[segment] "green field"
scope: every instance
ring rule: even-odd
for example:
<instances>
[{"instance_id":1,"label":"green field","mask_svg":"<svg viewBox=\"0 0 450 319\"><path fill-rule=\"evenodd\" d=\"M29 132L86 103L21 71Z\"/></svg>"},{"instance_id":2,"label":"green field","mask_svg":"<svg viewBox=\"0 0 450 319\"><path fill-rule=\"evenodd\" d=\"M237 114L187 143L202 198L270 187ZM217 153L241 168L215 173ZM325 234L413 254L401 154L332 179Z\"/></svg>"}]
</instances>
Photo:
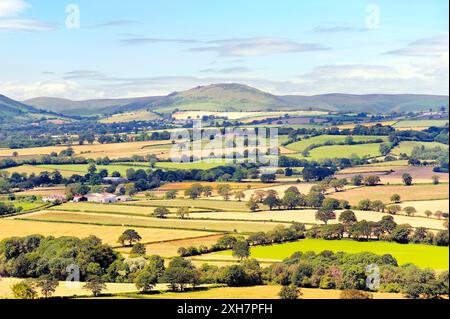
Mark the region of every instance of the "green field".
<instances>
[{"instance_id":1,"label":"green field","mask_svg":"<svg viewBox=\"0 0 450 319\"><path fill-rule=\"evenodd\" d=\"M426 128L431 126L442 127L450 121L443 119L445 120L406 120L397 122L393 127L398 128L406 128L410 127L413 128L422 127Z\"/></svg>"},{"instance_id":2,"label":"green field","mask_svg":"<svg viewBox=\"0 0 450 319\"><path fill-rule=\"evenodd\" d=\"M399 264L412 263L420 267L426 267L436 269L449 269L449 248L429 245L407 244L400 244L388 242L360 242L349 240L331 240L309 239L305 239L296 242L267 246L259 246L251 248L251 256L255 258L281 260L290 256L294 253L300 251L304 252L311 251L318 253L326 250L330 250L335 252L342 251L349 253L370 252L380 255L386 254L390 254L396 258ZM226 251L219 254L231 255L231 251Z\"/></svg>"},{"instance_id":3,"label":"green field","mask_svg":"<svg viewBox=\"0 0 450 319\"><path fill-rule=\"evenodd\" d=\"M33 210L40 207L46 205L42 202L34 202L16 201L0 201L1 202L7 204L11 204L15 207L22 207L23 211L26 211Z\"/></svg>"},{"instance_id":4,"label":"green field","mask_svg":"<svg viewBox=\"0 0 450 319\"><path fill-rule=\"evenodd\" d=\"M370 143L372 144L350 145L340 145L324 146L311 150L309 156L305 157L301 154L290 154L286 156L292 157L313 160L318 160L326 158L351 158L353 154L362 157L376 157L382 155L379 151L380 143Z\"/></svg>"},{"instance_id":5,"label":"green field","mask_svg":"<svg viewBox=\"0 0 450 319\"><path fill-rule=\"evenodd\" d=\"M423 142L409 141L406 141L402 142L396 147L391 151L392 154L397 155L401 153L406 153L404 154L410 155L414 147L420 146L424 146L428 148L440 147L444 149L448 149L449 146L441 143L435 142Z\"/></svg>"},{"instance_id":6,"label":"green field","mask_svg":"<svg viewBox=\"0 0 450 319\"><path fill-rule=\"evenodd\" d=\"M342 142L348 137L343 135L321 135L306 139L293 143L287 145L286 148L295 151L301 152L311 144L322 144L328 141L337 142ZM352 136L354 141L358 142L359 141L368 141L377 139L381 139L386 140L386 136ZM362 146L361 144L356 146Z\"/></svg>"}]
</instances>

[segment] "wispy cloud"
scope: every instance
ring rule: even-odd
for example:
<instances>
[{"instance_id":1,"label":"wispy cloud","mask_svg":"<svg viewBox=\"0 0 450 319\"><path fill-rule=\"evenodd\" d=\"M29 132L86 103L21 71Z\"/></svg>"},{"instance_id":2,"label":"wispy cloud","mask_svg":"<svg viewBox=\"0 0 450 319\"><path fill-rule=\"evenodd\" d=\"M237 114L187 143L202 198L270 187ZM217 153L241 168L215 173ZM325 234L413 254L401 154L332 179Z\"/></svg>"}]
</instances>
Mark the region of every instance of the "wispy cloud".
<instances>
[{"instance_id":1,"label":"wispy cloud","mask_svg":"<svg viewBox=\"0 0 450 319\"><path fill-rule=\"evenodd\" d=\"M350 32L365 32L370 30L367 28L356 27L352 26L344 25L335 25L333 26L318 26L313 29L313 32L320 33L331 33Z\"/></svg>"},{"instance_id":2,"label":"wispy cloud","mask_svg":"<svg viewBox=\"0 0 450 319\"><path fill-rule=\"evenodd\" d=\"M30 6L29 4L22 0L4 0L0 1L0 18L3 17L10 17L15 16L22 12Z\"/></svg>"},{"instance_id":3,"label":"wispy cloud","mask_svg":"<svg viewBox=\"0 0 450 319\"><path fill-rule=\"evenodd\" d=\"M96 24L89 27L92 28L97 28L110 27L114 27L118 26L119 27L133 25L139 24L142 22L135 20L112 20L107 22Z\"/></svg>"},{"instance_id":4,"label":"wispy cloud","mask_svg":"<svg viewBox=\"0 0 450 319\"><path fill-rule=\"evenodd\" d=\"M76 71L65 72L63 78L67 80L83 79L88 80L99 80L104 79L106 78L104 74L100 72L96 71L88 70L74 70Z\"/></svg>"},{"instance_id":5,"label":"wispy cloud","mask_svg":"<svg viewBox=\"0 0 450 319\"><path fill-rule=\"evenodd\" d=\"M0 0L0 31L46 31L55 29L55 26L49 23L44 22L37 20L27 18L17 17L25 10L31 6L28 3L22 0Z\"/></svg>"},{"instance_id":6,"label":"wispy cloud","mask_svg":"<svg viewBox=\"0 0 450 319\"><path fill-rule=\"evenodd\" d=\"M328 48L316 43L301 43L287 39L272 37L253 37L255 38L227 39L209 41L206 46L193 48L189 50L196 52L203 52L210 51L218 53L220 56L233 57L246 57L263 56L275 54L301 52L315 51L328 50Z\"/></svg>"},{"instance_id":7,"label":"wispy cloud","mask_svg":"<svg viewBox=\"0 0 450 319\"><path fill-rule=\"evenodd\" d=\"M385 54L391 55L412 56L420 56L437 57L443 54L448 53L449 49L449 38L448 34L444 35L427 38L417 40L410 43L406 46L402 48L386 52Z\"/></svg>"},{"instance_id":8,"label":"wispy cloud","mask_svg":"<svg viewBox=\"0 0 450 319\"><path fill-rule=\"evenodd\" d=\"M125 45L143 45L159 43L173 43L186 44L190 44L199 42L198 40L192 39L185 39L179 38L181 39L160 38L154 38L140 37L138 38L134 38L124 39L120 40L121 43Z\"/></svg>"},{"instance_id":9,"label":"wispy cloud","mask_svg":"<svg viewBox=\"0 0 450 319\"><path fill-rule=\"evenodd\" d=\"M210 68L201 70L200 72L205 73L215 73L220 74L218 73L224 74L243 73L251 72L253 70L252 69L245 67L231 67L227 68Z\"/></svg>"}]
</instances>

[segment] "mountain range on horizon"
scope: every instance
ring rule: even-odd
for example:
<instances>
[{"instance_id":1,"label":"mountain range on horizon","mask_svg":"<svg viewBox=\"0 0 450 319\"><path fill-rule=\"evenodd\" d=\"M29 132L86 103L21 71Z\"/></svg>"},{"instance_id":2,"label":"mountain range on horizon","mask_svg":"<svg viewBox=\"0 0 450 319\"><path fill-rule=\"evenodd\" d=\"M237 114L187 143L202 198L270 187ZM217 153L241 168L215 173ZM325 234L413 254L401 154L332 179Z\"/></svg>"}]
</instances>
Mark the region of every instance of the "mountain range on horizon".
<instances>
[{"instance_id":1,"label":"mountain range on horizon","mask_svg":"<svg viewBox=\"0 0 450 319\"><path fill-rule=\"evenodd\" d=\"M366 94L362 95L334 93L309 96L297 95L286 95L280 96L265 92L249 86L235 83L224 83L196 87L189 90L172 93L166 96L153 96L133 98L113 99L97 99L78 101L60 98L46 97L39 97L19 102L0 94L0 117L14 117L27 115L52 114L61 114L67 116L85 116L110 115L115 113L145 110L163 113L168 113L176 110L217 111L278 111L319 110L324 111L385 113L395 111L401 112L414 111L438 110L442 107L449 109L449 97L438 95L410 94Z\"/></svg>"}]
</instances>

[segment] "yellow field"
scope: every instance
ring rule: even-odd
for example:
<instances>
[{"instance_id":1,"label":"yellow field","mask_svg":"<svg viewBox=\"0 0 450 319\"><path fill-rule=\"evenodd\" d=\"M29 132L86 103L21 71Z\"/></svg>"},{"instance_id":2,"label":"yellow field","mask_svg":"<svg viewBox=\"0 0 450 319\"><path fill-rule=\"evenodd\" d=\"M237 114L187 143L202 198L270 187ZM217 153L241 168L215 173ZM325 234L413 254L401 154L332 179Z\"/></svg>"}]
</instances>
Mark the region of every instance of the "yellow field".
<instances>
[{"instance_id":1,"label":"yellow field","mask_svg":"<svg viewBox=\"0 0 450 319\"><path fill-rule=\"evenodd\" d=\"M50 173L58 171L60 172L62 176L68 178L75 174L80 174L80 172L68 170L58 170L49 168L45 168L37 166L29 165L21 165L23 166L12 167L4 170L12 174L12 173L27 174L27 177L28 176L32 174L38 175L42 172L46 171Z\"/></svg>"},{"instance_id":2,"label":"yellow field","mask_svg":"<svg viewBox=\"0 0 450 319\"><path fill-rule=\"evenodd\" d=\"M27 221L29 220L0 219L0 240L8 237L17 236L25 236L35 234L41 234L45 236L53 236L57 237L68 236L83 238L94 235L102 239L104 243L116 246L118 237L129 227L107 226L102 226L62 223ZM156 242L156 241L178 239L197 237L208 235L208 233L198 231L184 230L161 229L139 228L135 228L141 236L143 243Z\"/></svg>"},{"instance_id":3,"label":"yellow field","mask_svg":"<svg viewBox=\"0 0 450 319\"><path fill-rule=\"evenodd\" d=\"M147 253L152 255L154 254L159 255L163 257L171 257L178 256L177 250L181 247L192 247L190 246L198 247L202 245L210 247L216 243L219 238L223 236L222 234L218 235L207 236L195 238L175 240L162 243L153 243L145 245ZM131 249L129 248L120 248L116 250L122 253L129 253Z\"/></svg>"},{"instance_id":4,"label":"yellow field","mask_svg":"<svg viewBox=\"0 0 450 319\"><path fill-rule=\"evenodd\" d=\"M224 287L207 289L195 292L175 293L169 292L160 294L146 295L145 298L168 299L279 299L278 293L280 292L281 286L275 285L268 286L242 287ZM339 290L308 288L301 288L302 295L301 299L339 299L341 291ZM373 299L402 299L402 295L394 293L373 293Z\"/></svg>"},{"instance_id":5,"label":"yellow field","mask_svg":"<svg viewBox=\"0 0 450 319\"><path fill-rule=\"evenodd\" d=\"M351 204L356 205L361 199L380 200L386 203L390 203L390 197L394 194L399 194L402 201L439 199L449 199L449 184L440 184L438 185L414 185L410 186L392 185L386 185L370 187L363 187L352 189L337 193L333 193L330 197L348 200Z\"/></svg>"},{"instance_id":6,"label":"yellow field","mask_svg":"<svg viewBox=\"0 0 450 319\"><path fill-rule=\"evenodd\" d=\"M421 201L412 201L400 203L402 207L412 206L412 207L416 208L417 212L416 216L427 216L423 213L427 210L429 210L433 212L433 213L439 210L443 212L449 212L449 202L448 198L443 200L439 200Z\"/></svg>"},{"instance_id":7,"label":"yellow field","mask_svg":"<svg viewBox=\"0 0 450 319\"><path fill-rule=\"evenodd\" d=\"M186 229L203 231L232 232L248 232L269 231L274 229L279 223L262 222L254 223L231 221L229 222L209 220L177 219L160 219L147 217L125 216L103 214L85 213L62 212L50 211L43 211L23 216L21 218L43 221L56 221L76 223L94 223L102 225L126 225L127 228L138 227L164 227L178 229Z\"/></svg>"},{"instance_id":8,"label":"yellow field","mask_svg":"<svg viewBox=\"0 0 450 319\"><path fill-rule=\"evenodd\" d=\"M384 126L391 126L398 122L396 121L384 121L380 122L376 122L360 123L355 123L339 125L337 127L340 129L352 129L357 125L361 125L367 127L374 126L377 124L381 124Z\"/></svg>"},{"instance_id":9,"label":"yellow field","mask_svg":"<svg viewBox=\"0 0 450 319\"><path fill-rule=\"evenodd\" d=\"M134 121L147 121L156 120L161 118L160 116L152 112L146 111L140 111L136 112L124 113L119 114L115 114L109 117L103 119L98 122L109 124L112 123L122 123Z\"/></svg>"},{"instance_id":10,"label":"yellow field","mask_svg":"<svg viewBox=\"0 0 450 319\"><path fill-rule=\"evenodd\" d=\"M108 213L137 215L146 216L152 214L155 208L156 207L152 207L125 205L103 204L89 203L71 203L69 202L52 208L52 210L63 211L68 211L91 212ZM175 213L177 209L175 208L168 208L170 212Z\"/></svg>"},{"instance_id":11,"label":"yellow field","mask_svg":"<svg viewBox=\"0 0 450 319\"><path fill-rule=\"evenodd\" d=\"M179 120L194 119L200 119L204 116L226 117L230 120L244 120L244 119L248 122L257 119L259 120L267 118L273 118L282 116L288 113L291 116L321 115L326 114L326 112L316 111L294 111L260 112L219 112L197 111L179 111L172 115L172 117Z\"/></svg>"},{"instance_id":12,"label":"yellow field","mask_svg":"<svg viewBox=\"0 0 450 319\"><path fill-rule=\"evenodd\" d=\"M296 222L310 224L322 224L322 222L316 220L315 217L316 210L307 209L309 210L296 210L268 211L251 213L233 212L219 212L195 214L191 214L190 218L193 219L200 218L236 220L261 221L274 222L286 222L284 223ZM413 227L424 227L432 229L444 229L443 220L440 220L433 218L412 217L404 215L398 214L393 218L399 224L409 224ZM354 210L356 216L358 220L377 221L381 220L383 216L388 215L383 213L370 211L358 211ZM329 223L336 223L339 221L337 220L330 220ZM339 216L340 211L336 211L337 219Z\"/></svg>"},{"instance_id":13,"label":"yellow field","mask_svg":"<svg viewBox=\"0 0 450 319\"><path fill-rule=\"evenodd\" d=\"M54 187L41 187L16 193L16 195L23 196L33 196L31 195L39 196L43 196L55 194L61 195L65 195L66 190L65 187L60 186L56 186Z\"/></svg>"},{"instance_id":14,"label":"yellow field","mask_svg":"<svg viewBox=\"0 0 450 319\"><path fill-rule=\"evenodd\" d=\"M166 141L146 141L122 143L100 144L96 143L92 144L78 145L70 145L74 150L76 155L82 157L95 159L101 157L118 158L136 155L141 155L167 153L167 148L162 147L165 145L170 145L170 141L164 140ZM0 156L11 156L14 151L18 152L18 159L22 156L37 156L48 155L54 152L58 153L68 148L68 144L63 146L60 145L56 146L19 149L0 149Z\"/></svg>"}]
</instances>

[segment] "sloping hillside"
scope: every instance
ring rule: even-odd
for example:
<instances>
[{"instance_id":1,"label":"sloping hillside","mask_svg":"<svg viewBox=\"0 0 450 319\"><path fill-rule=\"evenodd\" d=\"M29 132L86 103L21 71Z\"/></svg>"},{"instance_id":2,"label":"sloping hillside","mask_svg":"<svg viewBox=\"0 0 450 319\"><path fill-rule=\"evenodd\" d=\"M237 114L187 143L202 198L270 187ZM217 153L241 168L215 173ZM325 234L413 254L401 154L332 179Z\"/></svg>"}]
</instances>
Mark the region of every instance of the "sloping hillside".
<instances>
[{"instance_id":1,"label":"sloping hillside","mask_svg":"<svg viewBox=\"0 0 450 319\"><path fill-rule=\"evenodd\" d=\"M231 83L229 84L216 84L201 86L185 91L172 93L166 96L146 97L126 99L110 99L79 101L51 98L38 98L25 101L26 104L42 109L58 112L68 115L109 115L120 112L151 111L166 113L176 110L219 111L238 111L319 110L325 111L364 112L382 113L396 111L426 111L431 108L437 110L442 107L449 108L449 96L402 94L373 94L365 95L343 94L328 94L309 96L290 95L286 96L277 96L245 85Z\"/></svg>"}]
</instances>

